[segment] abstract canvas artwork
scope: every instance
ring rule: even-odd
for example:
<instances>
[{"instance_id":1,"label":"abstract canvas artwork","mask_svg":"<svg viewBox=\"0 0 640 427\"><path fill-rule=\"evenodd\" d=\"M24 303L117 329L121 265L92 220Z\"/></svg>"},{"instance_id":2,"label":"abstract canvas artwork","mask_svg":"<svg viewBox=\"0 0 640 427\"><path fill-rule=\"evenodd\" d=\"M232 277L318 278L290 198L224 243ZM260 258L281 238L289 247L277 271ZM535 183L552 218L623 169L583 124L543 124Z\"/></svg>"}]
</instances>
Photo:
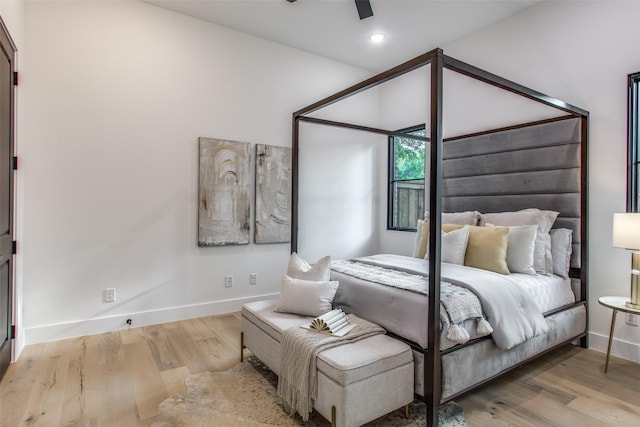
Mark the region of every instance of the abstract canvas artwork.
<instances>
[{"instance_id":1,"label":"abstract canvas artwork","mask_svg":"<svg viewBox=\"0 0 640 427\"><path fill-rule=\"evenodd\" d=\"M246 143L200 137L199 142L199 215L198 246L236 245L249 243L250 223L250 197L249 186L250 144Z\"/></svg>"},{"instance_id":2,"label":"abstract canvas artwork","mask_svg":"<svg viewBox=\"0 0 640 427\"><path fill-rule=\"evenodd\" d=\"M291 148L260 144L256 144L256 205L254 243L281 243L290 241L291 213Z\"/></svg>"}]
</instances>

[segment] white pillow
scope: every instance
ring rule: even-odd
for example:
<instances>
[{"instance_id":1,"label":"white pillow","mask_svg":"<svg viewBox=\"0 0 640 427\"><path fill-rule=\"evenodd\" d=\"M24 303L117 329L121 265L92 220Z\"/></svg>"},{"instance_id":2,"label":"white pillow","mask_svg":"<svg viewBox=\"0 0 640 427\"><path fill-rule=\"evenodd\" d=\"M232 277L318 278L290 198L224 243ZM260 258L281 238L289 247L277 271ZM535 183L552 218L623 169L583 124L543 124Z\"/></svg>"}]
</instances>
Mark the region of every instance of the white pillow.
<instances>
[{"instance_id":1,"label":"white pillow","mask_svg":"<svg viewBox=\"0 0 640 427\"><path fill-rule=\"evenodd\" d=\"M457 224L478 225L480 222L481 214L477 211L464 211L466 212L442 213L442 224ZM429 219L429 213L427 210L425 213L425 219Z\"/></svg>"},{"instance_id":2,"label":"white pillow","mask_svg":"<svg viewBox=\"0 0 640 427\"><path fill-rule=\"evenodd\" d=\"M441 261L454 264L463 265L469 236L469 226L465 225L464 227L459 229L448 232L449 233L442 232L441 249ZM428 260L428 248L424 258Z\"/></svg>"},{"instance_id":3,"label":"white pillow","mask_svg":"<svg viewBox=\"0 0 640 427\"><path fill-rule=\"evenodd\" d=\"M416 258L418 255L422 237L422 230L424 222L423 220L418 220L417 223L415 241L414 239L414 244L413 248L412 257Z\"/></svg>"},{"instance_id":4,"label":"white pillow","mask_svg":"<svg viewBox=\"0 0 640 427\"><path fill-rule=\"evenodd\" d=\"M508 267L511 273L520 273L536 275L534 267L534 256L538 225L524 225L522 226L510 226L509 231L507 253L507 261Z\"/></svg>"},{"instance_id":5,"label":"white pillow","mask_svg":"<svg viewBox=\"0 0 640 427\"><path fill-rule=\"evenodd\" d=\"M314 281L330 281L330 273L331 259L329 255L317 261L315 264L311 265L304 259L294 252L290 256L287 272L287 275L293 278Z\"/></svg>"},{"instance_id":6,"label":"white pillow","mask_svg":"<svg viewBox=\"0 0 640 427\"><path fill-rule=\"evenodd\" d=\"M288 276L284 276L280 296L276 304L275 311L315 317L319 316L331 310L334 297L338 288L338 281L311 281L292 278Z\"/></svg>"},{"instance_id":7,"label":"white pillow","mask_svg":"<svg viewBox=\"0 0 640 427\"><path fill-rule=\"evenodd\" d=\"M570 266L572 250L572 230L561 228L559 229L553 229L550 231L551 243L551 248L553 264L553 273L566 279L568 277Z\"/></svg>"},{"instance_id":8,"label":"white pillow","mask_svg":"<svg viewBox=\"0 0 640 427\"><path fill-rule=\"evenodd\" d=\"M552 274L553 270L549 231L559 212L549 211L542 211L536 208L531 208L515 212L487 213L482 214L482 223L489 223L502 226L538 225L534 254L534 268L537 273Z\"/></svg>"},{"instance_id":9,"label":"white pillow","mask_svg":"<svg viewBox=\"0 0 640 427\"><path fill-rule=\"evenodd\" d=\"M541 210L533 208L522 210L525 212L538 212L540 216L539 219L539 234L542 233L542 240L544 241L545 249L545 254L546 274L553 274L553 261L552 256L550 231L559 213L560 212L545 210Z\"/></svg>"}]
</instances>

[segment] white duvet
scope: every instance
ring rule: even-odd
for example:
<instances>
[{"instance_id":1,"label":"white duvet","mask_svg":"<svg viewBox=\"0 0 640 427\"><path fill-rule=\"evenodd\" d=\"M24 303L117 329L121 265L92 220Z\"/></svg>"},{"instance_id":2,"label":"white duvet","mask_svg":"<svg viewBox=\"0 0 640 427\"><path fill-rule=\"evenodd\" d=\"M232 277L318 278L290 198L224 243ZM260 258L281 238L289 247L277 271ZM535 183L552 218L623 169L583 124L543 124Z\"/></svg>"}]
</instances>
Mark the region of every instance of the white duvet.
<instances>
[{"instance_id":1,"label":"white duvet","mask_svg":"<svg viewBox=\"0 0 640 427\"><path fill-rule=\"evenodd\" d=\"M513 347L535 336L548 332L548 326L539 307L525 288L521 287L507 276L501 274L479 269L452 264L444 263L441 266L441 280L449 282L464 287L472 291L480 299L485 316L493 329L492 336L498 347L505 350ZM383 254L355 259L359 262L369 263L383 267L397 269L418 275L428 275L428 263L420 259L389 254Z\"/></svg>"}]
</instances>

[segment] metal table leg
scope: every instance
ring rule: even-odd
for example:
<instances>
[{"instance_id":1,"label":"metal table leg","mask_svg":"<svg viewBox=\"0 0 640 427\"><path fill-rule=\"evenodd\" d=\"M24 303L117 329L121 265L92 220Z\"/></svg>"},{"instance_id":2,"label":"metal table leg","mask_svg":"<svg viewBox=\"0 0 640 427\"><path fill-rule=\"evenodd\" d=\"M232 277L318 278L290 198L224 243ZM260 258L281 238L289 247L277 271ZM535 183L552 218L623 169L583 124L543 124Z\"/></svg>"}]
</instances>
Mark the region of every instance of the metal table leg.
<instances>
[{"instance_id":1,"label":"metal table leg","mask_svg":"<svg viewBox=\"0 0 640 427\"><path fill-rule=\"evenodd\" d=\"M611 324L610 333L607 352L605 365L604 372L607 373L610 355L612 344L613 337L615 325L616 320L617 310L613 309L612 312L612 317Z\"/></svg>"}]
</instances>

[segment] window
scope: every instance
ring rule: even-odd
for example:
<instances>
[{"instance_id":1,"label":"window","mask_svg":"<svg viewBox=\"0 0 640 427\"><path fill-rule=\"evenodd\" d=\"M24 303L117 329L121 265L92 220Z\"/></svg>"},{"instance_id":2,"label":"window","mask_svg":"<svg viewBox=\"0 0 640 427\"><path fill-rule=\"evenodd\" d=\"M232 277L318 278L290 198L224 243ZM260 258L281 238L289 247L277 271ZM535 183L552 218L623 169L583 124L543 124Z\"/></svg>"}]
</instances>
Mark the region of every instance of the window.
<instances>
[{"instance_id":1,"label":"window","mask_svg":"<svg viewBox=\"0 0 640 427\"><path fill-rule=\"evenodd\" d=\"M627 211L632 212L639 212L639 202L640 194L639 190L640 184L640 160L638 135L639 133L639 112L638 103L640 80L640 72L628 75L628 145L627 149L628 153L627 188Z\"/></svg>"},{"instance_id":2,"label":"window","mask_svg":"<svg viewBox=\"0 0 640 427\"><path fill-rule=\"evenodd\" d=\"M425 145L424 141L411 138L410 135L425 137L425 125L404 129L399 131L407 134L407 137L389 136L389 180L387 230L397 230L416 231L417 220L423 218L425 209L424 198Z\"/></svg>"}]
</instances>

